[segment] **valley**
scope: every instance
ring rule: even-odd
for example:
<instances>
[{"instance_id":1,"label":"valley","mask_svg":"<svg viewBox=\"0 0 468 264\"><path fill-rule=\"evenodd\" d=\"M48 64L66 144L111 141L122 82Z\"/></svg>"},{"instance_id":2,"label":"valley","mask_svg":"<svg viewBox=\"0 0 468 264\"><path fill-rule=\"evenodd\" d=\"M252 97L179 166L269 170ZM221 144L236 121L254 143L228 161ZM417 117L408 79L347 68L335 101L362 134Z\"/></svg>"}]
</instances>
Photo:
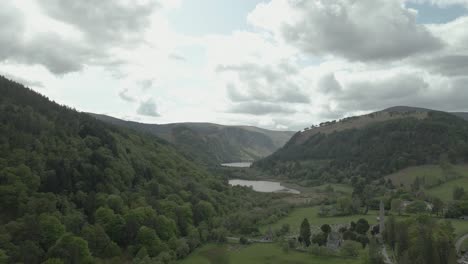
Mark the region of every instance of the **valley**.
<instances>
[{"instance_id":1,"label":"valley","mask_svg":"<svg viewBox=\"0 0 468 264\"><path fill-rule=\"evenodd\" d=\"M211 264L238 263L346 263L381 264L386 251L389 260L403 264L416 263L426 264L431 259L440 259L436 264L451 264L468 249L468 241L463 240L468 231L468 122L452 114L427 110L399 108L327 123L296 133L268 131L250 127L229 127L212 124L190 124L152 125L129 123L79 112L57 104L21 85L0 77L0 131L3 136L0 141L0 259L7 258L9 262L56 263L207 263Z\"/></svg>"}]
</instances>

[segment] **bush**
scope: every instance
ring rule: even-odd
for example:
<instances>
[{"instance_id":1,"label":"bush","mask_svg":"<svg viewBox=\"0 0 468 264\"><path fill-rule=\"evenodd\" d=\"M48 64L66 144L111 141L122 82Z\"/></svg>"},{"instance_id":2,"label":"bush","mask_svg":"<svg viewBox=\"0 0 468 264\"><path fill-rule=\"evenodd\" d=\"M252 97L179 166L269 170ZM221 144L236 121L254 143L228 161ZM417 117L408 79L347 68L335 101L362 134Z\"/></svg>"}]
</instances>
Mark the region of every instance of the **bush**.
<instances>
[{"instance_id":1,"label":"bush","mask_svg":"<svg viewBox=\"0 0 468 264\"><path fill-rule=\"evenodd\" d=\"M324 257L331 256L337 256L336 252L323 246L319 246L315 244L313 244L308 248L308 252L316 256L326 256Z\"/></svg>"},{"instance_id":2,"label":"bush","mask_svg":"<svg viewBox=\"0 0 468 264\"><path fill-rule=\"evenodd\" d=\"M340 250L340 255L344 257L355 257L359 256L359 251L361 247L361 244L357 242L348 240L346 241L344 241Z\"/></svg>"},{"instance_id":3,"label":"bush","mask_svg":"<svg viewBox=\"0 0 468 264\"><path fill-rule=\"evenodd\" d=\"M240 237L239 242L240 244L244 245L248 244L248 239L247 239L244 237Z\"/></svg>"},{"instance_id":4,"label":"bush","mask_svg":"<svg viewBox=\"0 0 468 264\"><path fill-rule=\"evenodd\" d=\"M331 232L331 228L330 225L326 224L322 225L321 228L322 232L323 232L327 234Z\"/></svg>"},{"instance_id":5,"label":"bush","mask_svg":"<svg viewBox=\"0 0 468 264\"><path fill-rule=\"evenodd\" d=\"M320 246L326 245L327 241L328 234L322 232L314 235L313 235L312 239L312 243L316 244Z\"/></svg>"},{"instance_id":6,"label":"bush","mask_svg":"<svg viewBox=\"0 0 468 264\"><path fill-rule=\"evenodd\" d=\"M409 213L413 213L415 214L420 213L424 213L428 211L426 203L423 201L418 200L411 203L411 204L406 207L406 212Z\"/></svg>"}]
</instances>

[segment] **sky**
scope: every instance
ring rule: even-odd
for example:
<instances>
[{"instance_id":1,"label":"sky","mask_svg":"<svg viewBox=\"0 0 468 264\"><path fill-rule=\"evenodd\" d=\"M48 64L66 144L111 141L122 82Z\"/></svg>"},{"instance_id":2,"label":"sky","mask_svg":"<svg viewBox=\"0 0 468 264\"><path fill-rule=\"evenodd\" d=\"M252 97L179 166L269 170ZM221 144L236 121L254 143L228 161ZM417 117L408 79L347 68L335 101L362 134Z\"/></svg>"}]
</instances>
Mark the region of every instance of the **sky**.
<instances>
[{"instance_id":1,"label":"sky","mask_svg":"<svg viewBox=\"0 0 468 264\"><path fill-rule=\"evenodd\" d=\"M468 111L468 0L99 0L1 0L0 18L0 74L21 83L59 103L84 111L110 115L122 119L148 123L209 122L231 125L252 125L275 130L298 130L323 121L361 114L400 105L423 107L448 111Z\"/></svg>"}]
</instances>

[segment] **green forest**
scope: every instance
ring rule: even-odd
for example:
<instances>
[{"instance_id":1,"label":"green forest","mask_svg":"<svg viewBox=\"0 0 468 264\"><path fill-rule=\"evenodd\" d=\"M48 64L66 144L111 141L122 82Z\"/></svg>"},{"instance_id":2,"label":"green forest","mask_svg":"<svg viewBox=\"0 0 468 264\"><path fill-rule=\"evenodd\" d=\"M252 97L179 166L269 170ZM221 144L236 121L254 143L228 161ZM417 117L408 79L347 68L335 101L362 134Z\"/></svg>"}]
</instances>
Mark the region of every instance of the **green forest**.
<instances>
[{"instance_id":1,"label":"green forest","mask_svg":"<svg viewBox=\"0 0 468 264\"><path fill-rule=\"evenodd\" d=\"M287 212L288 205L272 202L278 195L261 195L245 188L229 188L226 178L212 174L202 167L188 160L170 144L158 138L106 124L88 115L57 104L29 89L0 76L0 263L129 263L171 263L178 259L183 258L200 245L208 241L224 241L228 231L250 231L257 224L270 216ZM240 217L254 208L260 208L254 216Z\"/></svg>"},{"instance_id":2,"label":"green forest","mask_svg":"<svg viewBox=\"0 0 468 264\"><path fill-rule=\"evenodd\" d=\"M468 162L468 123L464 120L451 114L434 111L430 111L427 118L419 119L408 117L369 124L365 127L360 129L349 129L328 134L319 133L312 136L303 143L296 143L294 137L281 149L270 156L254 163L255 167L278 176L303 180L312 185L318 185L324 182L342 182L355 176L363 177L369 180L374 180L408 167L429 164L438 164L442 162L449 162L453 164Z\"/></svg>"}]
</instances>

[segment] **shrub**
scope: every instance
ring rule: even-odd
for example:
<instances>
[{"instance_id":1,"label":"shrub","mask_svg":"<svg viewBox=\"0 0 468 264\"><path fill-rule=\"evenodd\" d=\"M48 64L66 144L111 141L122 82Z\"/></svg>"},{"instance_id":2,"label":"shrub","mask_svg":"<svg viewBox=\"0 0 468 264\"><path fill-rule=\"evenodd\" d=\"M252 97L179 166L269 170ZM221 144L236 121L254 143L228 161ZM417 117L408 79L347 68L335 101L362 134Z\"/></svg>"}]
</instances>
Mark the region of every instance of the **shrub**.
<instances>
[{"instance_id":1,"label":"shrub","mask_svg":"<svg viewBox=\"0 0 468 264\"><path fill-rule=\"evenodd\" d=\"M359 251L361 247L360 243L354 241L346 240L348 241L344 241L340 250L340 255L344 257L355 257L359 256Z\"/></svg>"}]
</instances>

